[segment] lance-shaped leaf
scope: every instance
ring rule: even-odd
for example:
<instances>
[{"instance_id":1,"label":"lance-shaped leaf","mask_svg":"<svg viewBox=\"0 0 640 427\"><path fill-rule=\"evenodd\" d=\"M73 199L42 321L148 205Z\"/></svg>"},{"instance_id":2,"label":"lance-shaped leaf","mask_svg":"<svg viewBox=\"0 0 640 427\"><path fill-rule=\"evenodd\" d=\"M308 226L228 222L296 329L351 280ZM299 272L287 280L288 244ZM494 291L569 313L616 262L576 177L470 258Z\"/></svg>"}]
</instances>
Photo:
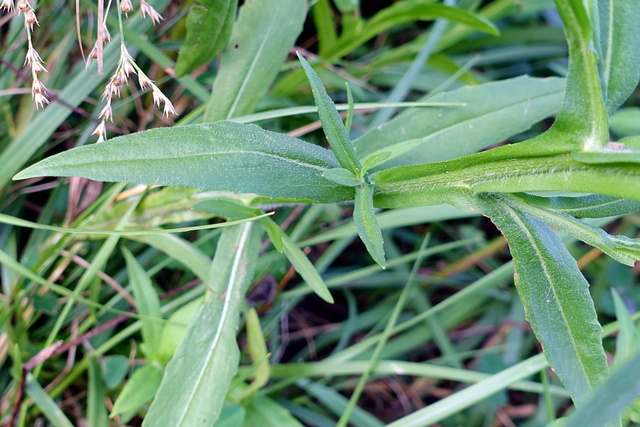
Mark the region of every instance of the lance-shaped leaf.
<instances>
[{"instance_id":1,"label":"lance-shaped leaf","mask_svg":"<svg viewBox=\"0 0 640 427\"><path fill-rule=\"evenodd\" d=\"M239 350L236 339L239 318L244 301L244 294L253 277L253 270L260 246L260 233L256 224L249 223L226 229L221 236L212 266L211 289L208 299L198 310L189 326L185 337L168 365L157 395L142 425L149 426L169 425L176 426L212 425L219 416L228 389L239 363Z\"/></svg>"},{"instance_id":2,"label":"lance-shaped leaf","mask_svg":"<svg viewBox=\"0 0 640 427\"><path fill-rule=\"evenodd\" d=\"M559 212L555 212L528 204L523 199L507 194L495 195L495 197L506 203L515 209L541 221L555 228L563 231L592 246L597 248L618 261L629 266L633 266L636 261L640 259L640 239L634 239L623 236L614 236L610 235L600 228L592 226L565 213Z\"/></svg>"},{"instance_id":3,"label":"lance-shaped leaf","mask_svg":"<svg viewBox=\"0 0 640 427\"><path fill-rule=\"evenodd\" d=\"M610 115L629 97L636 87L640 78L640 33L637 28L640 17L640 2L623 0L598 0L600 50L599 55L599 68L606 109Z\"/></svg>"},{"instance_id":4,"label":"lance-shaped leaf","mask_svg":"<svg viewBox=\"0 0 640 427\"><path fill-rule=\"evenodd\" d=\"M283 63L301 31L306 17L307 5L306 0L246 0L241 8L230 39L223 53L220 68L214 83L210 100L203 120L209 122L224 120L251 113L258 105L281 70Z\"/></svg>"},{"instance_id":5,"label":"lance-shaped leaf","mask_svg":"<svg viewBox=\"0 0 640 427\"><path fill-rule=\"evenodd\" d=\"M549 226L518 211L501 201L487 196L479 196L477 205L496 225L507 238L514 262L516 272L515 281L518 292L525 308L526 317L538 339L542 343L547 360L570 393L576 405L581 406L607 375L607 363L601 339L601 329L586 280L578 269L577 265L558 237Z\"/></svg>"},{"instance_id":6,"label":"lance-shaped leaf","mask_svg":"<svg viewBox=\"0 0 640 427\"><path fill-rule=\"evenodd\" d=\"M356 188L355 204L353 214L354 222L359 236L363 242L374 261L384 268L386 264L383 240L380 227L374 213L373 196L375 186L364 182L361 186Z\"/></svg>"},{"instance_id":7,"label":"lance-shaped leaf","mask_svg":"<svg viewBox=\"0 0 640 427\"><path fill-rule=\"evenodd\" d=\"M528 129L534 124L557 111L561 106L565 83L563 79L537 79L525 76L498 82L487 83L478 86L466 87L440 93L428 99L432 101L461 103L465 106L445 106L430 108L416 108L408 109L389 122L367 133L353 142L361 159L379 153L389 152L394 157L385 163L385 167L447 160L478 151Z\"/></svg>"},{"instance_id":8,"label":"lance-shaped leaf","mask_svg":"<svg viewBox=\"0 0 640 427\"><path fill-rule=\"evenodd\" d=\"M359 176L362 168L346 130L345 126L338 113L333 102L327 93L322 82L313 69L302 56L298 52L298 57L303 67L311 85L315 101L324 132L333 151L341 166L351 172L355 175Z\"/></svg>"},{"instance_id":9,"label":"lance-shaped leaf","mask_svg":"<svg viewBox=\"0 0 640 427\"><path fill-rule=\"evenodd\" d=\"M516 196L531 204L555 211L564 213L579 218L600 218L623 215L638 211L640 210L640 202L635 200L629 200L595 194L586 196L574 197L546 197L536 196L524 193L521 193Z\"/></svg>"},{"instance_id":10,"label":"lance-shaped leaf","mask_svg":"<svg viewBox=\"0 0 640 427\"><path fill-rule=\"evenodd\" d=\"M76 148L45 159L16 175L16 180L39 176L80 176L101 181L126 181L151 185L169 185L193 187L203 190L228 190L260 194L264 196L302 201L335 202L353 200L354 190L337 184L323 178L322 174L328 169L340 167L332 153L325 149L282 134L266 131L255 125L246 125L229 122L220 122L211 124L155 129L115 138L104 143Z\"/></svg>"},{"instance_id":11,"label":"lance-shaped leaf","mask_svg":"<svg viewBox=\"0 0 640 427\"><path fill-rule=\"evenodd\" d=\"M224 46L231 32L233 26L238 0L201 0L192 6L188 14L186 23L187 31L186 39L180 50L175 69L176 76L181 76L188 73L212 60L215 56Z\"/></svg>"}]
</instances>

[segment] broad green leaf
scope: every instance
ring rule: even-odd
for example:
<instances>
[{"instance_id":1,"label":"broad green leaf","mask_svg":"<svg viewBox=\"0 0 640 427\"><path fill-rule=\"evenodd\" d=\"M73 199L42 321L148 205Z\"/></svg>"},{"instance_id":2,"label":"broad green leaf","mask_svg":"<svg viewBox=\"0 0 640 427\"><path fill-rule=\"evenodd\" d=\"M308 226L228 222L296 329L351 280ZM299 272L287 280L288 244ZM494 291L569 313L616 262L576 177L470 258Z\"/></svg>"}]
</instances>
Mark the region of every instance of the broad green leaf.
<instances>
[{"instance_id":1,"label":"broad green leaf","mask_svg":"<svg viewBox=\"0 0 640 427\"><path fill-rule=\"evenodd\" d=\"M289 412L289 411L270 398L262 394L255 394L252 398L242 402L246 411L243 427L252 427L256 426L267 427L303 427ZM230 401L240 403L247 390L248 386L244 384L240 384L229 391L228 397Z\"/></svg>"},{"instance_id":2,"label":"broad green leaf","mask_svg":"<svg viewBox=\"0 0 640 427\"><path fill-rule=\"evenodd\" d=\"M354 174L359 177L362 166L357 157L354 149L343 122L338 113L333 102L327 93L322 82L313 69L303 57L298 52L298 57L310 82L321 123L327 139L340 165Z\"/></svg>"},{"instance_id":3,"label":"broad green leaf","mask_svg":"<svg viewBox=\"0 0 640 427\"><path fill-rule=\"evenodd\" d=\"M640 35L637 26L640 21L640 3L636 1L618 0L598 0L598 4L600 47L600 55L598 63L606 109L610 115L628 98L635 89L640 79Z\"/></svg>"},{"instance_id":4,"label":"broad green leaf","mask_svg":"<svg viewBox=\"0 0 640 427\"><path fill-rule=\"evenodd\" d=\"M634 239L623 236L611 236L603 230L583 222L565 213L559 212L555 212L528 204L521 199L510 195L505 194L501 195L495 195L496 198L508 204L513 208L555 228L565 232L590 245L597 248L618 261L629 266L633 266L637 260L640 260L640 239Z\"/></svg>"},{"instance_id":5,"label":"broad green leaf","mask_svg":"<svg viewBox=\"0 0 640 427\"><path fill-rule=\"evenodd\" d=\"M110 417L139 410L156 395L163 376L163 370L155 364L148 364L135 370L132 375L126 383L115 401Z\"/></svg>"},{"instance_id":6,"label":"broad green leaf","mask_svg":"<svg viewBox=\"0 0 640 427\"><path fill-rule=\"evenodd\" d=\"M324 178L329 180L338 184L352 187L356 187L362 184L362 180L357 177L350 171L346 169L342 168L336 168L334 169L330 169L324 172L323 175Z\"/></svg>"},{"instance_id":7,"label":"broad green leaf","mask_svg":"<svg viewBox=\"0 0 640 427\"><path fill-rule=\"evenodd\" d=\"M214 427L241 427L244 425L246 414L245 408L239 405L225 405L222 410L219 419L215 422Z\"/></svg>"},{"instance_id":8,"label":"broad green leaf","mask_svg":"<svg viewBox=\"0 0 640 427\"><path fill-rule=\"evenodd\" d=\"M640 134L640 107L627 107L619 110L610 117L610 127L612 132L621 137L636 135Z\"/></svg>"},{"instance_id":9,"label":"broad green leaf","mask_svg":"<svg viewBox=\"0 0 640 427\"><path fill-rule=\"evenodd\" d=\"M199 308L203 303L202 298L199 298L181 307L169 317L168 321L164 324L160 347L160 353L163 360L168 360L172 357L184 338L188 327Z\"/></svg>"},{"instance_id":10,"label":"broad green leaf","mask_svg":"<svg viewBox=\"0 0 640 427\"><path fill-rule=\"evenodd\" d=\"M465 103L464 107L447 107L423 109L408 109L393 120L371 131L354 141L358 155L362 158L387 151L396 158L385 163L385 167L406 164L414 164L452 159L467 154L473 153L528 129L534 124L557 111L561 105L564 88L564 81L560 79L536 79L527 77L518 78L471 87L465 87L433 96L429 101Z\"/></svg>"},{"instance_id":11,"label":"broad green leaf","mask_svg":"<svg viewBox=\"0 0 640 427\"><path fill-rule=\"evenodd\" d=\"M374 186L371 184L363 184L356 189L355 204L353 214L353 219L359 236L363 242L374 261L384 268L386 264L383 240L380 227L374 213L373 198Z\"/></svg>"},{"instance_id":12,"label":"broad green leaf","mask_svg":"<svg viewBox=\"0 0 640 427\"><path fill-rule=\"evenodd\" d=\"M542 343L547 360L570 393L576 405L582 407L590 395L607 375L607 364L601 338L601 329L589 290L589 285L578 269L576 263L557 236L548 225L515 210L501 201L486 196L478 198L479 208L491 219L507 238L514 262L516 272L515 281L518 292L525 308L526 317L538 339Z\"/></svg>"},{"instance_id":13,"label":"broad green leaf","mask_svg":"<svg viewBox=\"0 0 640 427\"><path fill-rule=\"evenodd\" d=\"M637 354L621 366L600 386L586 403L578 408L578 412L573 416L569 420L563 427L604 426L611 422L615 422L622 412L636 401L640 395L640 375L638 375L638 366L640 366L640 354Z\"/></svg>"},{"instance_id":14,"label":"broad green leaf","mask_svg":"<svg viewBox=\"0 0 640 427\"><path fill-rule=\"evenodd\" d=\"M211 271L211 290L207 301L200 307L189 325L186 335L167 367L158 392L142 425L152 426L163 425L179 426L212 425L220 414L229 385L236 372L240 356L236 336L245 291L253 278L253 270L260 246L260 235L256 224L248 223L239 226L226 229L219 240Z\"/></svg>"},{"instance_id":15,"label":"broad green leaf","mask_svg":"<svg viewBox=\"0 0 640 427\"><path fill-rule=\"evenodd\" d=\"M432 4L433 0L414 0L395 3L379 12L371 18L355 33L342 34L335 49L331 54L330 59L336 59L348 54L372 38L396 26L415 21L429 21L441 18L466 25L471 28L491 34L497 35L498 31L492 23L478 15L472 14L463 10L438 4Z\"/></svg>"},{"instance_id":16,"label":"broad green leaf","mask_svg":"<svg viewBox=\"0 0 640 427\"><path fill-rule=\"evenodd\" d=\"M629 214L640 210L640 202L633 200L621 199L613 197L598 195L592 195L577 197L545 197L535 196L528 194L522 193L516 195L531 204L555 211L564 213L579 218L599 218Z\"/></svg>"},{"instance_id":17,"label":"broad green leaf","mask_svg":"<svg viewBox=\"0 0 640 427\"><path fill-rule=\"evenodd\" d=\"M303 0L247 0L241 8L230 39L223 53L220 68L213 85L211 97L203 121L208 122L228 119L253 112L270 87L279 72L284 61L302 29L307 10L307 2Z\"/></svg>"},{"instance_id":18,"label":"broad green leaf","mask_svg":"<svg viewBox=\"0 0 640 427\"><path fill-rule=\"evenodd\" d=\"M81 147L50 157L16 175L16 180L39 176L81 176L102 181L127 181L152 185L171 185L193 187L203 190L227 190L256 193L264 196L304 201L338 202L353 199L353 189L341 186L322 178L322 174L325 170L339 166L332 153L325 149L282 134L266 131L255 125L246 125L229 122L211 124L155 129L116 138L100 144Z\"/></svg>"},{"instance_id":19,"label":"broad green leaf","mask_svg":"<svg viewBox=\"0 0 640 427\"><path fill-rule=\"evenodd\" d=\"M141 348L149 361L161 361L159 353L163 326L162 323L162 315L160 309L160 301L157 293L152 284L151 280L145 271L132 254L125 246L122 249L126 262L129 279L130 284L133 290L133 296L136 302L138 314L144 316L141 320L142 324L141 330L142 336L142 343Z\"/></svg>"},{"instance_id":20,"label":"broad green leaf","mask_svg":"<svg viewBox=\"0 0 640 427\"><path fill-rule=\"evenodd\" d=\"M186 26L187 30L186 39L180 50L175 67L175 74L180 77L211 61L215 56L225 45L232 29L237 7L238 0L198 0L191 8L187 17Z\"/></svg>"},{"instance_id":21,"label":"broad green leaf","mask_svg":"<svg viewBox=\"0 0 640 427\"><path fill-rule=\"evenodd\" d=\"M334 302L333 298L327 286L315 267L302 251L291 239L286 233L282 233L283 251L300 276L304 279L306 284L320 297L324 300L330 303Z\"/></svg>"}]
</instances>

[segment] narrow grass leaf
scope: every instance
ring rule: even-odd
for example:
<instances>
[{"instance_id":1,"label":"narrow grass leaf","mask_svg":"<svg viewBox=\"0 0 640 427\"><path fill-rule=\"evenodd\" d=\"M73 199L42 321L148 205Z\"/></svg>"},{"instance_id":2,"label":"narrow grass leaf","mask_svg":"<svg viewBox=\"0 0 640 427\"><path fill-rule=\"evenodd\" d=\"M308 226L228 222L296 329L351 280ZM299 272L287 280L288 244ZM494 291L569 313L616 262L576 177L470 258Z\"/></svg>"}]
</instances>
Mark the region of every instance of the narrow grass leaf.
<instances>
[{"instance_id":1,"label":"narrow grass leaf","mask_svg":"<svg viewBox=\"0 0 640 427\"><path fill-rule=\"evenodd\" d=\"M240 355L236 339L237 327L246 289L253 278L253 270L260 246L260 234L255 224L249 223L225 230L218 243L218 248L212 264L211 289L208 299L198 310L188 328L186 335L166 369L160 388L143 423L147 426L166 425L177 426L212 425L219 416L230 383L237 370Z\"/></svg>"},{"instance_id":2,"label":"narrow grass leaf","mask_svg":"<svg viewBox=\"0 0 640 427\"><path fill-rule=\"evenodd\" d=\"M142 343L141 348L149 361L160 361L160 346L163 326L162 323L162 315L160 309L160 301L157 293L152 284L151 280L145 271L132 254L125 246L122 249L126 262L129 279L130 284L133 290L133 296L136 302L137 310L139 314L143 315L141 331L142 335Z\"/></svg>"},{"instance_id":3,"label":"narrow grass leaf","mask_svg":"<svg viewBox=\"0 0 640 427\"><path fill-rule=\"evenodd\" d=\"M466 25L467 27L495 35L499 34L497 28L489 21L479 15L473 14L460 9L437 4L429 4L433 1L423 1L399 2L377 13L353 33L343 33L339 39L336 48L328 59L336 59L348 54L372 38L396 26L416 21L429 21L441 18Z\"/></svg>"},{"instance_id":4,"label":"narrow grass leaf","mask_svg":"<svg viewBox=\"0 0 640 427\"><path fill-rule=\"evenodd\" d=\"M332 14L329 0L318 0L312 7L314 23L317 29L319 49L319 56L324 57L331 53L335 48L337 41L337 34L336 23Z\"/></svg>"},{"instance_id":5,"label":"narrow grass leaf","mask_svg":"<svg viewBox=\"0 0 640 427\"><path fill-rule=\"evenodd\" d=\"M615 288L612 287L611 290L616 316L619 323L619 332L616 341L616 353L613 366L617 367L640 352L640 334L622 298Z\"/></svg>"},{"instance_id":6,"label":"narrow grass leaf","mask_svg":"<svg viewBox=\"0 0 640 427\"><path fill-rule=\"evenodd\" d=\"M384 268L386 264L382 234L379 224L374 213L373 198L374 186L371 184L364 184L356 189L356 193L355 204L353 214L354 223L360 237L374 261Z\"/></svg>"},{"instance_id":7,"label":"narrow grass leaf","mask_svg":"<svg viewBox=\"0 0 640 427\"><path fill-rule=\"evenodd\" d=\"M205 123L222 120L251 113L257 106L268 90L281 69L282 64L301 31L307 13L307 2L303 0L247 0L241 8L230 39L223 53L220 68L213 85L212 93L204 118Z\"/></svg>"},{"instance_id":8,"label":"narrow grass leaf","mask_svg":"<svg viewBox=\"0 0 640 427\"><path fill-rule=\"evenodd\" d=\"M256 193L268 197L311 201L334 202L350 200L353 196L353 189L338 185L322 178L322 173L327 169L339 167L334 155L328 150L285 135L267 131L257 126L226 122L212 124L156 129L115 138L104 143L76 148L45 159L18 174L16 179L40 176L80 176L101 181L125 181L155 185L172 185L192 187L204 190L227 190Z\"/></svg>"},{"instance_id":9,"label":"narrow grass leaf","mask_svg":"<svg viewBox=\"0 0 640 427\"><path fill-rule=\"evenodd\" d=\"M327 93L322 82L314 70L302 56L298 53L298 57L303 67L311 86L320 119L324 132L333 151L341 166L351 172L356 176L360 175L362 167L358 159L344 124L337 111L333 102Z\"/></svg>"},{"instance_id":10,"label":"narrow grass leaf","mask_svg":"<svg viewBox=\"0 0 640 427\"><path fill-rule=\"evenodd\" d=\"M99 427L108 427L107 413L107 409L105 405L105 396L106 396L104 384L102 378L99 362L94 356L89 359L89 378L88 391L87 414L87 423L92 426Z\"/></svg>"},{"instance_id":11,"label":"narrow grass leaf","mask_svg":"<svg viewBox=\"0 0 640 427\"><path fill-rule=\"evenodd\" d=\"M526 316L543 348L550 365L567 388L577 406L582 406L590 395L607 375L607 364L601 338L601 329L589 291L587 282L578 269L575 261L549 226L518 211L501 201L483 196L479 201L479 207L491 219L507 238L514 261L516 273L516 287L525 308Z\"/></svg>"},{"instance_id":12,"label":"narrow grass leaf","mask_svg":"<svg viewBox=\"0 0 640 427\"><path fill-rule=\"evenodd\" d=\"M245 409L245 420L242 426L250 427L250 426L273 427L302 427L302 424L293 417L290 412L277 402L263 394L258 393L253 395L253 397L242 402ZM230 401L239 403L246 392L248 386L242 383L231 389L228 396Z\"/></svg>"},{"instance_id":13,"label":"narrow grass leaf","mask_svg":"<svg viewBox=\"0 0 640 427\"><path fill-rule=\"evenodd\" d=\"M610 115L630 96L637 86L640 79L640 50L636 47L640 46L640 33L637 29L637 24L640 20L640 3L636 1L614 0L601 0L597 2L598 6L600 37L600 48L599 67L606 109Z\"/></svg>"},{"instance_id":14,"label":"narrow grass leaf","mask_svg":"<svg viewBox=\"0 0 640 427\"><path fill-rule=\"evenodd\" d=\"M137 412L154 397L158 390L163 376L163 370L155 364L149 364L136 369L126 383L115 401L110 417L132 412Z\"/></svg>"},{"instance_id":15,"label":"narrow grass leaf","mask_svg":"<svg viewBox=\"0 0 640 427\"><path fill-rule=\"evenodd\" d=\"M252 382L244 392L243 397L251 396L267 384L270 377L270 368L269 357L262 328L258 314L254 308L250 308L245 314L247 337L247 341L249 354L253 362L256 366Z\"/></svg>"},{"instance_id":16,"label":"narrow grass leaf","mask_svg":"<svg viewBox=\"0 0 640 427\"><path fill-rule=\"evenodd\" d=\"M211 61L215 56L225 45L233 27L238 0L199 0L196 4L192 5L186 20L186 40L180 49L178 59L175 66L176 75L180 77Z\"/></svg>"},{"instance_id":17,"label":"narrow grass leaf","mask_svg":"<svg viewBox=\"0 0 640 427\"><path fill-rule=\"evenodd\" d=\"M33 401L36 406L54 427L73 427L73 424L69 420L61 409L58 403L53 400L33 376L32 374L27 374L26 379L25 392Z\"/></svg>"}]
</instances>

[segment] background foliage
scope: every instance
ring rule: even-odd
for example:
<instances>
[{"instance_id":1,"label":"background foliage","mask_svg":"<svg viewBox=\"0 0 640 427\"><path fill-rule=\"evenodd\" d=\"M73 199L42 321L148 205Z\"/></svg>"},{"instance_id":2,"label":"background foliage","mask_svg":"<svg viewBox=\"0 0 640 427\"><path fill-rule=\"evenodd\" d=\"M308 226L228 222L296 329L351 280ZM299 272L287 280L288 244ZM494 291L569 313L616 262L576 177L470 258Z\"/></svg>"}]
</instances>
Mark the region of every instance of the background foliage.
<instances>
[{"instance_id":1,"label":"background foliage","mask_svg":"<svg viewBox=\"0 0 640 427\"><path fill-rule=\"evenodd\" d=\"M477 192L523 192L535 184L545 189L596 192L638 201L636 141L626 140L628 152L603 152L608 130L614 140L640 134L636 96L624 101L637 83L635 8L612 9L615 2L600 2L598 43L590 43L596 12L579 1L558 2L562 16L573 16L567 32L573 62L568 65L566 40L554 2L481 1L318 2L246 0L235 18L236 1L201 2L191 5L151 2L166 18L151 31L132 13L121 32L130 52L182 113L175 123L148 107L152 95L135 90L115 103L113 132L125 134L162 125L173 126L74 151L76 157L55 157L21 174L30 180L11 182L12 175L40 158L89 142L101 107L96 101L108 77L86 72L72 33L73 11L63 3L41 2L34 40L49 69L47 87L56 89L51 105L40 113L21 92L24 43L19 20L2 20L0 156L2 323L0 350L3 423L26 425L44 421L57 425L192 425L196 419L211 425L466 425L545 425L572 412L571 398L582 410L568 424L637 423L639 333L634 321L639 299L636 268L637 248L637 203L629 200L531 195L480 196L472 202L504 232L516 262L512 262L504 239L489 221L467 207L468 198L452 184L469 181ZM33 178L38 175L88 176L95 179L195 187L156 187ZM535 140L542 148L526 152L531 143L496 149L504 143L527 140L548 129L555 119L556 126ZM117 35L105 49L105 66L115 65L119 50ZM81 33L90 30L93 2L82 2ZM323 91L323 82L339 110L349 110L346 129ZM486 159L496 160L495 179L473 180L486 172ZM563 384L549 367L529 326L534 328ZM276 207L272 216L245 221L261 215L265 202ZM448 168L410 165L450 160ZM310 83L294 52L306 57ZM509 151L526 154L518 161L498 155ZM601 333L611 366L609 375L600 343ZM321 201L329 204L291 205L290 201ZM520 296L511 286L515 265ZM544 169L539 177L513 173ZM545 144L561 133L564 144ZM373 212L374 190L376 206L399 209ZM232 121L189 127L183 125L224 120ZM397 107L411 107L389 121ZM455 160L490 147L483 155ZM334 154L323 148L325 134ZM222 189L259 194L219 193Z\"/></svg>"}]
</instances>

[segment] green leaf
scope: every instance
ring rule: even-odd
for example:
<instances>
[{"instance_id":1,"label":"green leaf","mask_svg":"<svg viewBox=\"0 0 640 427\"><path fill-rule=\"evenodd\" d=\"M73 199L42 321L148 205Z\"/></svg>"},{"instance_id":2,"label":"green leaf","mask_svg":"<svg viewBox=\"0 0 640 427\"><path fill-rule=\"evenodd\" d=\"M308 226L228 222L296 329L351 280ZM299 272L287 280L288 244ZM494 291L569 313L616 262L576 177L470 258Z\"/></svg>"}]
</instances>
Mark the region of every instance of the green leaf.
<instances>
[{"instance_id":1,"label":"green leaf","mask_svg":"<svg viewBox=\"0 0 640 427\"><path fill-rule=\"evenodd\" d=\"M157 293L153 287L152 283L146 272L127 248L123 246L122 250L126 261L129 280L133 290L133 296L136 302L137 310L139 314L143 316L141 320L142 324L141 330L142 336L142 343L141 347L145 354L148 360L160 362L160 346L163 326L162 325L162 315L160 309L160 301Z\"/></svg>"},{"instance_id":2,"label":"green leaf","mask_svg":"<svg viewBox=\"0 0 640 427\"><path fill-rule=\"evenodd\" d=\"M630 96L637 86L640 79L640 35L637 26L640 21L640 5L637 1L615 0L598 0L598 7L600 38L600 56L598 62L606 109L610 115Z\"/></svg>"},{"instance_id":3,"label":"green leaf","mask_svg":"<svg viewBox=\"0 0 640 427\"><path fill-rule=\"evenodd\" d=\"M203 303L202 297L190 302L184 305L171 315L168 320L164 325L162 333L160 352L163 360L168 360L172 357L182 341L187 331L188 326L195 315Z\"/></svg>"},{"instance_id":4,"label":"green leaf","mask_svg":"<svg viewBox=\"0 0 640 427\"><path fill-rule=\"evenodd\" d=\"M300 276L304 279L307 285L320 297L328 303L333 303L334 301L327 286L315 267L309 260L299 247L296 245L286 233L282 233L283 251Z\"/></svg>"},{"instance_id":5,"label":"green leaf","mask_svg":"<svg viewBox=\"0 0 640 427\"><path fill-rule=\"evenodd\" d=\"M87 421L88 425L99 427L108 427L107 413L107 409L105 405L105 388L103 383L99 361L94 357L90 357L89 362L89 384L88 391L87 414Z\"/></svg>"},{"instance_id":6,"label":"green leaf","mask_svg":"<svg viewBox=\"0 0 640 427\"><path fill-rule=\"evenodd\" d=\"M640 239L634 239L623 236L611 236L603 230L583 222L565 213L555 212L528 204L521 199L511 195L503 194L494 196L515 209L541 221L555 228L565 232L590 245L597 248L618 261L629 266L633 266L636 261L640 259Z\"/></svg>"},{"instance_id":7,"label":"green leaf","mask_svg":"<svg viewBox=\"0 0 640 427\"><path fill-rule=\"evenodd\" d=\"M238 2L237 0L199 0L196 4L191 6L187 19L186 26L187 30L186 39L180 49L178 59L175 66L175 74L180 77L211 61L215 56L225 45L232 29Z\"/></svg>"},{"instance_id":8,"label":"green leaf","mask_svg":"<svg viewBox=\"0 0 640 427\"><path fill-rule=\"evenodd\" d=\"M443 92L431 97L428 101L465 103L464 107L415 108L406 110L393 120L371 131L354 141L357 153L362 158L388 151L396 158L385 163L385 167L406 164L414 164L452 159L467 154L473 153L528 129L534 124L555 112L560 108L564 91L564 79L535 79L527 76L508 80L461 88L448 92Z\"/></svg>"},{"instance_id":9,"label":"green leaf","mask_svg":"<svg viewBox=\"0 0 640 427\"><path fill-rule=\"evenodd\" d=\"M640 210L640 202L634 200L630 200L596 194L592 195L577 197L545 197L535 196L525 193L521 193L516 195L527 202L540 207L563 213L580 218L599 218L629 214Z\"/></svg>"},{"instance_id":10,"label":"green leaf","mask_svg":"<svg viewBox=\"0 0 640 427\"><path fill-rule=\"evenodd\" d=\"M375 262L384 268L386 264L383 240L380 227L374 213L373 198L374 186L371 184L364 184L356 189L356 195L353 216L354 221L358 234Z\"/></svg>"},{"instance_id":11,"label":"green leaf","mask_svg":"<svg viewBox=\"0 0 640 427\"><path fill-rule=\"evenodd\" d=\"M231 219L244 219L253 217L257 214L259 215L263 213L260 209L252 208L242 205L237 201L226 199L212 199L196 204L193 209L213 213ZM277 251L282 253L282 231L274 221L269 218L260 218L259 222L264 228Z\"/></svg>"},{"instance_id":12,"label":"green leaf","mask_svg":"<svg viewBox=\"0 0 640 427\"><path fill-rule=\"evenodd\" d=\"M326 169L340 167L332 153L325 149L282 134L266 131L255 125L246 125L229 122L211 124L155 129L116 138L100 144L80 147L52 156L21 172L14 178L21 179L38 176L77 176L106 181L127 181L152 185L158 184L194 187L203 190L228 190L255 193L265 196L303 201L337 202L351 200L353 196L353 190L321 178Z\"/></svg>"},{"instance_id":13,"label":"green leaf","mask_svg":"<svg viewBox=\"0 0 640 427\"><path fill-rule=\"evenodd\" d=\"M148 364L135 370L132 375L126 383L115 401L110 417L126 413L139 411L142 407L154 397L160 385L163 375L163 370L155 364Z\"/></svg>"},{"instance_id":14,"label":"green leaf","mask_svg":"<svg viewBox=\"0 0 640 427\"><path fill-rule=\"evenodd\" d=\"M640 375L638 375L638 366L640 366L640 354L637 354L626 362L609 378L601 385L587 402L579 408L577 413L571 417L564 427L603 426L610 422L615 422L624 409L628 408L637 400L640 395Z\"/></svg>"},{"instance_id":15,"label":"green leaf","mask_svg":"<svg viewBox=\"0 0 640 427\"><path fill-rule=\"evenodd\" d=\"M619 331L616 340L616 351L615 358L613 363L614 369L640 352L640 332L637 328L627 307L619 294L613 286L611 290L616 315L619 325Z\"/></svg>"},{"instance_id":16,"label":"green leaf","mask_svg":"<svg viewBox=\"0 0 640 427\"><path fill-rule=\"evenodd\" d=\"M189 326L185 337L168 365L160 387L143 424L149 426L165 425L178 426L211 425L219 417L229 385L236 372L239 360L239 352L236 336L245 291L253 278L253 270L260 246L260 236L254 223L227 228L219 240L211 271L211 292L207 301L200 307Z\"/></svg>"},{"instance_id":17,"label":"green leaf","mask_svg":"<svg viewBox=\"0 0 640 427\"><path fill-rule=\"evenodd\" d=\"M357 176L359 175L362 167L358 159L343 122L338 113L333 102L327 93L322 82L313 69L303 57L298 52L298 57L303 67L311 85L315 101L324 132L331 147L338 161L342 167L350 171Z\"/></svg>"},{"instance_id":18,"label":"green leaf","mask_svg":"<svg viewBox=\"0 0 640 427\"><path fill-rule=\"evenodd\" d=\"M357 177L350 171L346 169L342 168L336 168L334 169L330 169L324 172L323 175L324 178L329 180L338 184L352 187L356 187L362 184L362 180Z\"/></svg>"},{"instance_id":19,"label":"green leaf","mask_svg":"<svg viewBox=\"0 0 640 427\"><path fill-rule=\"evenodd\" d=\"M367 156L363 161L363 171L367 171L383 163L392 158L393 154L391 151L383 151Z\"/></svg>"},{"instance_id":20,"label":"green leaf","mask_svg":"<svg viewBox=\"0 0 640 427\"><path fill-rule=\"evenodd\" d=\"M625 107L627 108L622 108L610 117L610 127L612 132L621 137L636 135L640 134L640 107Z\"/></svg>"},{"instance_id":21,"label":"green leaf","mask_svg":"<svg viewBox=\"0 0 640 427\"><path fill-rule=\"evenodd\" d=\"M329 0L318 0L313 6L313 17L317 32L319 48L319 56L323 57L334 50L337 42L337 36L336 23L332 14L331 8L329 4Z\"/></svg>"},{"instance_id":22,"label":"green leaf","mask_svg":"<svg viewBox=\"0 0 640 427\"><path fill-rule=\"evenodd\" d=\"M29 372L26 376L25 392L33 401L35 405L43 414L51 424L56 427L72 427L73 425L62 410L59 404L54 401L33 376Z\"/></svg>"},{"instance_id":23,"label":"green leaf","mask_svg":"<svg viewBox=\"0 0 640 427\"><path fill-rule=\"evenodd\" d=\"M253 381L245 391L243 395L243 398L254 394L268 383L270 376L270 368L269 357L262 328L258 314L254 308L250 308L245 314L248 350L252 360L256 366Z\"/></svg>"},{"instance_id":24,"label":"green leaf","mask_svg":"<svg viewBox=\"0 0 640 427\"><path fill-rule=\"evenodd\" d=\"M222 120L251 113L257 106L268 90L281 69L282 64L301 31L307 13L307 3L303 0L247 0L241 8L229 42L223 53L220 68L213 85L212 93L204 118L205 123Z\"/></svg>"},{"instance_id":25,"label":"green leaf","mask_svg":"<svg viewBox=\"0 0 640 427\"><path fill-rule=\"evenodd\" d=\"M525 308L526 317L538 339L542 343L547 360L570 393L576 405L581 407L590 395L607 375L607 364L601 338L601 329L589 290L589 285L578 269L575 261L549 226L514 209L503 202L482 195L478 200L480 209L491 219L507 238L514 262L516 272L515 281L518 292Z\"/></svg>"},{"instance_id":26,"label":"green leaf","mask_svg":"<svg viewBox=\"0 0 640 427\"><path fill-rule=\"evenodd\" d=\"M461 9L435 4L430 0L415 0L409 1L397 2L379 12L371 18L355 33L342 34L336 48L328 59L336 59L348 54L372 38L396 26L415 21L429 21L442 18L465 25L474 29L495 35L499 34L497 28L490 22L480 16L472 14Z\"/></svg>"},{"instance_id":27,"label":"green leaf","mask_svg":"<svg viewBox=\"0 0 640 427\"><path fill-rule=\"evenodd\" d=\"M283 407L275 401L268 397L262 394L255 394L252 399L244 402L246 413L243 427L252 427L256 426L267 427L302 427L302 425ZM239 402L245 393L248 386L244 384L240 384L229 392L229 400L233 402Z\"/></svg>"}]
</instances>

